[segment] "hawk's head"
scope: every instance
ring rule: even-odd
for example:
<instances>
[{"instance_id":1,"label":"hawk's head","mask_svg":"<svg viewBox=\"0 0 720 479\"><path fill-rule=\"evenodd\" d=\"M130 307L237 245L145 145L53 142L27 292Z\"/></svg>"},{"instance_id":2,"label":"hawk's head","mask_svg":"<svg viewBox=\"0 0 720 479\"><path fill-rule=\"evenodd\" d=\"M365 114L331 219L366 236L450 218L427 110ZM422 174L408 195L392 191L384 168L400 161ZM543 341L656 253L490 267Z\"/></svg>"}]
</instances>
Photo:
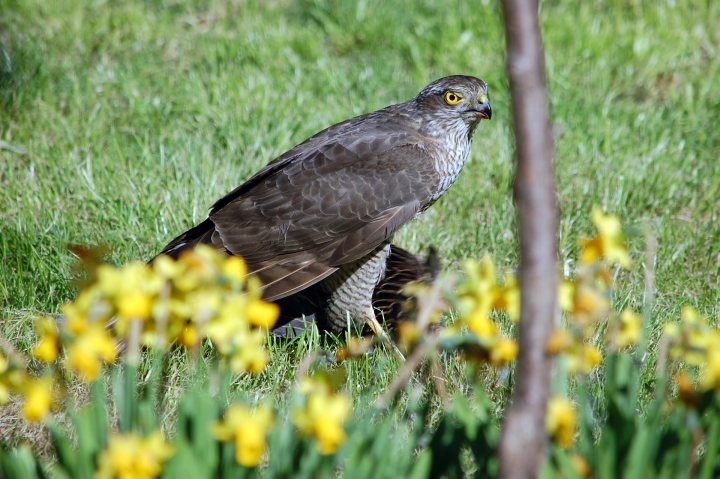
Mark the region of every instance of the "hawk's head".
<instances>
[{"instance_id":1,"label":"hawk's head","mask_svg":"<svg viewBox=\"0 0 720 479\"><path fill-rule=\"evenodd\" d=\"M455 75L442 78L435 81L424 88L414 99L418 107L424 112L430 113L435 121L446 120L457 124L458 120L462 121L468 129L470 136L481 119L491 119L492 111L489 101L487 85L483 80L470 76Z\"/></svg>"}]
</instances>

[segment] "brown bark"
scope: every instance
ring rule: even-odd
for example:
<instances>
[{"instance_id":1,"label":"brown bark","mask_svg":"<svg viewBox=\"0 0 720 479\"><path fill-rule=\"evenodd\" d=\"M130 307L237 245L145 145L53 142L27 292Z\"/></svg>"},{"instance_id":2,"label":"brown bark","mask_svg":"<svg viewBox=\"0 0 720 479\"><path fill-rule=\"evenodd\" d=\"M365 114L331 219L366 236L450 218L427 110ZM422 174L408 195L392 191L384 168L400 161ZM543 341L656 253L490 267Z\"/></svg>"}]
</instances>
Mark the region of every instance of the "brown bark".
<instances>
[{"instance_id":1,"label":"brown bark","mask_svg":"<svg viewBox=\"0 0 720 479\"><path fill-rule=\"evenodd\" d=\"M521 315L519 327L519 353L516 369L516 385L511 404L506 414L499 447L500 478L536 478L545 456L546 444L545 419L551 374L552 359L545 353L545 346L552 331L556 308L557 269L556 265L557 243L557 213L553 167L553 144L544 74L543 52L537 14L538 5L536 0L502 0L507 47L507 69L512 97L513 121L516 143L517 170L514 184L520 240L520 259Z\"/></svg>"}]
</instances>

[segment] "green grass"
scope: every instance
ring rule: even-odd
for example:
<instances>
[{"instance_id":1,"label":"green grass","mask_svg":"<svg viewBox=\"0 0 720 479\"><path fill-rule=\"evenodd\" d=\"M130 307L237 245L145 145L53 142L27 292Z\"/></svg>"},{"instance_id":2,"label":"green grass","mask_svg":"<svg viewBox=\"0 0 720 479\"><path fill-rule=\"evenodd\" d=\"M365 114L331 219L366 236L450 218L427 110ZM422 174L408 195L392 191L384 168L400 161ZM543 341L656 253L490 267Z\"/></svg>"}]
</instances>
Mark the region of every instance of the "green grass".
<instances>
[{"instance_id":1,"label":"green grass","mask_svg":"<svg viewBox=\"0 0 720 479\"><path fill-rule=\"evenodd\" d=\"M334 122L407 99L439 76L459 73L476 75L488 81L495 118L480 125L469 164L447 196L395 238L414 252L437 245L449 270L463 259L490 253L504 268L517 265L517 242L512 196L513 157L508 87L504 69L504 36L497 2L334 2L317 0L257 2L156 0L147 2L4 0L0 9L0 34L9 62L0 62L0 154L0 333L27 345L29 325L25 311L54 311L73 295L70 244L110 246L112 262L151 258L169 239L204 218L211 203L286 149ZM630 238L638 267L620 275L618 303L642 307L644 230L657 236L655 326L677 318L680 304L691 303L711 318L720 315L720 127L720 32L717 28L720 4L712 1L579 1L542 3L541 14L546 50L548 84L556 136L556 165L561 223L560 254L563 264L574 265L578 237L591 233L590 208L598 203L638 234ZM264 395L283 391L306 347L277 345L271 369L258 379L243 380L242 389ZM354 365L349 381L353 389L373 395L386 386L398 364L382 353Z\"/></svg>"}]
</instances>

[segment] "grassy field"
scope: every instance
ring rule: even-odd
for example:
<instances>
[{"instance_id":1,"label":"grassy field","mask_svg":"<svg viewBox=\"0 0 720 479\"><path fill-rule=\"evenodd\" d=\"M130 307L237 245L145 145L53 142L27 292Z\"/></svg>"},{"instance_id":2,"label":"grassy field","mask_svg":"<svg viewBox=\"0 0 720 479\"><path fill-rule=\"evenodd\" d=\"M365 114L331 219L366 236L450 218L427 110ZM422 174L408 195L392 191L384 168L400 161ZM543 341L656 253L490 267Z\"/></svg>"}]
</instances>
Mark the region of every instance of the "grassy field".
<instances>
[{"instance_id":1,"label":"grassy field","mask_svg":"<svg viewBox=\"0 0 720 479\"><path fill-rule=\"evenodd\" d=\"M1 0L0 31L4 53L0 67L0 334L25 345L29 342L27 312L52 312L73 295L70 244L110 246L112 263L151 258L171 237L204 218L211 203L280 153L331 123L407 99L440 75L476 74L489 83L494 115L477 133L470 163L449 193L418 221L406 227L395 240L416 252L437 245L448 269L456 269L461 260L491 254L504 268L517 265L517 244L512 195L513 160L508 88L504 68L504 41L500 11L496 2L333 2L317 0L260 2L155 0L148 2ZM591 232L589 212L597 203L629 226L634 257L641 258L646 230L657 236L656 277L657 300L652 315L654 326L677 318L680 305L688 302L713 319L720 315L720 127L720 4L712 1L606 1L542 2L541 14L547 59L547 76L556 135L558 196L561 213L560 261L570 270L576 259L578 238ZM376 353L351 367L350 389L374 394L386 385L398 364L388 356ZM247 391L282 391L305 347L279 345L270 371L245 383ZM619 277L618 305L642 306L643 271L640 265Z\"/></svg>"}]
</instances>

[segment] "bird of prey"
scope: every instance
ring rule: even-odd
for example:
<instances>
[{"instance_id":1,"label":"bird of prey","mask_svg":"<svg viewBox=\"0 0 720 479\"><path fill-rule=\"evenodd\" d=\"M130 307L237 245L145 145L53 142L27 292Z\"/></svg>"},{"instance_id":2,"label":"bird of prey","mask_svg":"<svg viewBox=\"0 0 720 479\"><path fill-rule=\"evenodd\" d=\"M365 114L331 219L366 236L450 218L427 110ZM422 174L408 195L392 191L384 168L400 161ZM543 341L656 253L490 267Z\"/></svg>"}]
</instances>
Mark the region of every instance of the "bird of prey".
<instances>
[{"instance_id":1,"label":"bird of prey","mask_svg":"<svg viewBox=\"0 0 720 479\"><path fill-rule=\"evenodd\" d=\"M399 271L416 271L409 276L418 276L422 261L390 244L393 234L440 198L454 182L467 161L474 133L481 119L490 119L492 114L485 82L475 77L457 75L442 78L431 83L410 100L341 122L316 134L279 156L212 206L208 218L171 241L160 253L177 258L184 250L203 243L227 254L241 256L247 262L250 274L258 276L264 285L263 298L291 308L286 317L292 317L293 308L309 297L311 302L322 301L321 308L329 330L340 331L347 329L348 319L361 329L365 321L374 320L373 298L382 290L383 280Z\"/></svg>"}]
</instances>

